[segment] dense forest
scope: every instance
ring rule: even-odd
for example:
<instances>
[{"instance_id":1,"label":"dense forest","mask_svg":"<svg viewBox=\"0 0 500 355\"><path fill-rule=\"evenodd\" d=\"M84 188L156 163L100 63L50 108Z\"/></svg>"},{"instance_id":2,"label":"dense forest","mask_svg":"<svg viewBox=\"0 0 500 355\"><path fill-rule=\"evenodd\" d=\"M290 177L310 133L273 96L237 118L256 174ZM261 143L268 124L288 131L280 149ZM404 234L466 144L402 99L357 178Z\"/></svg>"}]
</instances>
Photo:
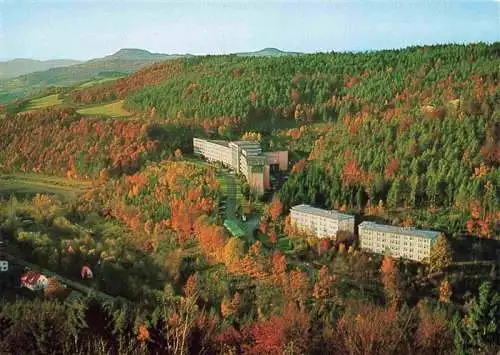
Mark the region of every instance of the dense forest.
<instances>
[{"instance_id":1,"label":"dense forest","mask_svg":"<svg viewBox=\"0 0 500 355\"><path fill-rule=\"evenodd\" d=\"M100 122L83 119L68 128L85 141L81 153L66 151L56 164L44 157L58 147L70 150L72 144L80 146L61 124L37 128L39 141L30 138L31 149L22 141L38 122L17 119L0 122L5 137L2 148L6 157L1 159L4 169L36 169L94 175L103 168L130 173L154 156L156 160L172 154L176 148L189 153L191 136L198 135L229 139L239 138L246 130L262 133L264 146L289 149L299 163L281 192L286 207L301 202L308 202L323 207L343 208L368 214L383 215L377 207L392 210L389 214L422 226L434 226L448 233L468 233L490 237L500 234L498 223L499 192L500 132L498 70L499 47L497 43L491 45L482 44L423 47L360 54L348 53L320 54L252 59L233 56L200 57L163 62L141 70L129 77L83 89L77 89L68 94L67 100L76 104L104 102L124 98L127 108L135 112L143 124L104 122L102 134L93 129ZM42 113L40 120L59 119L60 113ZM155 144L166 145L155 154L149 153ZM56 146L51 142L61 139L73 142ZM38 155L40 162L30 156L29 152L47 152ZM112 133L113 142L106 143L106 132ZM43 168L41 161L61 166ZM81 136L75 125L86 133Z\"/></svg>"},{"instance_id":2,"label":"dense forest","mask_svg":"<svg viewBox=\"0 0 500 355\"><path fill-rule=\"evenodd\" d=\"M8 252L110 296L104 301L91 292L77 300L61 301L51 293L6 295L0 303L0 353L140 354L144 353L307 354L495 354L500 347L500 302L497 254L500 231L500 135L499 44L485 44L429 46L367 53L325 53L276 57L207 56L171 60L152 65L126 77L87 87L57 89L64 106L22 112L27 102L12 102L0 110L0 173L12 175L30 173L89 184L77 197L63 198L55 194L0 195L0 235L8 244ZM353 236L339 234L336 242L314 238L292 228L288 216L288 207L300 203L347 211L361 218L405 226L424 227L442 232L427 263L418 263L362 252ZM258 137L265 150L288 149L292 160L282 187L262 197L249 194L243 181L235 175L234 190L223 168L192 158L192 138L197 135L220 140ZM223 226L231 192L257 228L241 237L233 236ZM121 100L133 116L125 119L82 115L76 111L82 107ZM81 265L89 265L96 273L94 280L80 280Z\"/></svg>"}]
</instances>

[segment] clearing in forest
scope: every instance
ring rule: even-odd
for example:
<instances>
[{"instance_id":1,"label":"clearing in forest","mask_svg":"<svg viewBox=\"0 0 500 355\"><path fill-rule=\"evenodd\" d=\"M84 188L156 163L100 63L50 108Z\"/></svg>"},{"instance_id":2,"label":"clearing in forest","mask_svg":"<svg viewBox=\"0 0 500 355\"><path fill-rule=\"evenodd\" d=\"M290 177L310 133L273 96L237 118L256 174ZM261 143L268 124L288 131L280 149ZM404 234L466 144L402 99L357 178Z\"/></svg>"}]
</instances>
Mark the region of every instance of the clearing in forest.
<instances>
[{"instance_id":1,"label":"clearing in forest","mask_svg":"<svg viewBox=\"0 0 500 355\"><path fill-rule=\"evenodd\" d=\"M100 84L107 82L116 80L122 77L120 76L116 77L111 77L94 80L88 81L83 83L78 86L78 88L87 88Z\"/></svg>"},{"instance_id":2,"label":"clearing in forest","mask_svg":"<svg viewBox=\"0 0 500 355\"><path fill-rule=\"evenodd\" d=\"M123 105L124 101L120 100L112 103L106 104L97 105L83 108L78 110L77 112L83 115L93 115L106 116L114 118L124 117L128 117L133 115L132 113L124 109Z\"/></svg>"},{"instance_id":3,"label":"clearing in forest","mask_svg":"<svg viewBox=\"0 0 500 355\"><path fill-rule=\"evenodd\" d=\"M28 106L26 107L26 111L34 110L44 108L61 105L63 101L59 98L59 94L52 94L54 95L50 95L36 99L31 100Z\"/></svg>"},{"instance_id":4,"label":"clearing in forest","mask_svg":"<svg viewBox=\"0 0 500 355\"><path fill-rule=\"evenodd\" d=\"M6 174L4 175L0 175L0 198L8 198L13 194L19 197L25 197L30 198L34 196L38 193L51 194L57 195L64 198L68 198L75 197L90 187L90 182L76 180L58 177L48 176L40 174Z\"/></svg>"}]
</instances>

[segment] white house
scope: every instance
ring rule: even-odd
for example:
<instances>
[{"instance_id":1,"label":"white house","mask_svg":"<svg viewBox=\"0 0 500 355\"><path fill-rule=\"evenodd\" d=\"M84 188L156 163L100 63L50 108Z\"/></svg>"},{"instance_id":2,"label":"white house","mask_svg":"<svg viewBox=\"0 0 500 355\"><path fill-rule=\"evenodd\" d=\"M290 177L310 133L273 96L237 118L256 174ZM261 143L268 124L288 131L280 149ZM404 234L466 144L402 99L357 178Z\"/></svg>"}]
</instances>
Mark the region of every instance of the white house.
<instances>
[{"instance_id":1,"label":"white house","mask_svg":"<svg viewBox=\"0 0 500 355\"><path fill-rule=\"evenodd\" d=\"M28 271L26 274L21 277L21 285L33 291L40 290L42 290L48 287L48 281L47 277L37 272L33 271Z\"/></svg>"},{"instance_id":2,"label":"white house","mask_svg":"<svg viewBox=\"0 0 500 355\"><path fill-rule=\"evenodd\" d=\"M7 272L9 268L9 264L8 261L4 260L0 260L0 272Z\"/></svg>"}]
</instances>

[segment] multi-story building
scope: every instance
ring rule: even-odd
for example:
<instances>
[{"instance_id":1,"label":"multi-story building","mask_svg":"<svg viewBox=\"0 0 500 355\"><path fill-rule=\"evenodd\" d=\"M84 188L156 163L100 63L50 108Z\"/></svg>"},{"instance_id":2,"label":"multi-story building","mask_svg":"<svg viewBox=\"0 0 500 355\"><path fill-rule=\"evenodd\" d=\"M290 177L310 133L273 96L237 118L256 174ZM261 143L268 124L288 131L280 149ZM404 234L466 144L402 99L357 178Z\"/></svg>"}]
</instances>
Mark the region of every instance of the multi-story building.
<instances>
[{"instance_id":1,"label":"multi-story building","mask_svg":"<svg viewBox=\"0 0 500 355\"><path fill-rule=\"evenodd\" d=\"M288 152L284 151L263 153L259 142L255 141L236 141L230 142L219 140L208 140L197 138L193 138L194 154L205 157L208 161L218 161L231 168L237 173L245 176L250 187L256 192L263 193L265 189L270 188L270 165L276 165L281 171L286 171L288 167Z\"/></svg>"},{"instance_id":2,"label":"multi-story building","mask_svg":"<svg viewBox=\"0 0 500 355\"><path fill-rule=\"evenodd\" d=\"M388 253L395 257L400 257L421 262L424 258L429 258L432 245L438 238L439 232L427 230L419 230L414 228L404 227L400 227L378 224L374 222L365 221L360 224L358 228L359 237L361 249L377 253Z\"/></svg>"},{"instance_id":3,"label":"multi-story building","mask_svg":"<svg viewBox=\"0 0 500 355\"><path fill-rule=\"evenodd\" d=\"M233 150L226 141L220 140L206 140L197 138L193 138L194 154L203 156L210 161L217 161L229 166L233 166Z\"/></svg>"},{"instance_id":4,"label":"multi-story building","mask_svg":"<svg viewBox=\"0 0 500 355\"><path fill-rule=\"evenodd\" d=\"M291 224L298 229L320 238L331 238L335 239L338 231L345 231L354 234L355 217L354 216L342 213L332 210L326 210L313 207L305 204L301 204L291 208L290 213Z\"/></svg>"}]
</instances>

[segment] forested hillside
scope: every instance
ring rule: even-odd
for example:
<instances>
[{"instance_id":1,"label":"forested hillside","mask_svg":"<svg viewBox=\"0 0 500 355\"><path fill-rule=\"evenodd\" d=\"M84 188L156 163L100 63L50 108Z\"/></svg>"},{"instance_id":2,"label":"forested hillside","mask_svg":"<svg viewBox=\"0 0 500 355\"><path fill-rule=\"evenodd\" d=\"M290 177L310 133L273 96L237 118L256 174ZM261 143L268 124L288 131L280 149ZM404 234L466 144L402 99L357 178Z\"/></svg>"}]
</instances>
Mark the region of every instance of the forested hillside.
<instances>
[{"instance_id":1,"label":"forested hillside","mask_svg":"<svg viewBox=\"0 0 500 355\"><path fill-rule=\"evenodd\" d=\"M296 159L305 158L294 172L281 193L286 206L301 202L311 202L320 206L375 211L372 207L391 208L418 224L437 225L445 231L477 233L488 237L499 233L497 224L500 201L498 186L500 154L498 143L500 135L498 69L499 45L476 44L418 47L395 51L385 51L362 54L342 53L252 59L230 56L197 58L158 64L119 81L73 92L72 100L77 103L100 102L117 98L125 99L127 108L145 117L181 122L210 121L225 116L240 118L243 128L204 130L220 137L237 138L242 130L257 130L264 135L264 142L274 147L286 147L297 152Z\"/></svg>"},{"instance_id":2,"label":"forested hillside","mask_svg":"<svg viewBox=\"0 0 500 355\"><path fill-rule=\"evenodd\" d=\"M31 70L15 75L8 76L8 79L0 80L0 103L6 103L15 99L22 99L40 92L44 89L51 86L62 87L69 87L87 81L94 80L115 79L134 72L139 69L159 61L179 58L183 55L171 55L156 53L151 53L145 50L133 49L121 49L115 53L101 58L97 58L83 62L74 61L70 64L52 65L50 61L46 62L39 62L39 68L35 70ZM57 63L62 61L53 61Z\"/></svg>"},{"instance_id":3,"label":"forested hillside","mask_svg":"<svg viewBox=\"0 0 500 355\"><path fill-rule=\"evenodd\" d=\"M20 114L0 120L0 130L4 138L0 142L0 172L39 172L78 178L87 178L96 177L103 172L116 176L133 173L140 169L149 160L159 160L173 154L175 149L184 148L190 144L190 139L178 133L182 132L189 133L191 129L173 124L158 125L137 121L125 121L108 119L83 117L70 108L48 108Z\"/></svg>"},{"instance_id":4,"label":"forested hillside","mask_svg":"<svg viewBox=\"0 0 500 355\"><path fill-rule=\"evenodd\" d=\"M0 327L0 353L151 354L445 354L496 354L500 348L498 255L500 208L500 93L498 68L500 49L498 43L422 47L366 53L331 53L272 57L212 56L178 59L155 64L119 80L50 93L50 97L10 104L0 109L0 235L5 253L55 272L90 292L60 302L56 290L68 292L71 286L37 292L11 287L0 293ZM287 208L299 202L356 214L356 220L374 220L401 226L425 227L443 232L431 249L429 257L417 262L361 251L356 237L342 230L333 239L313 237L291 225ZM291 161L289 174L281 174L280 187L264 196L253 195L242 177L192 156L192 138L196 136L232 140L258 136L265 150L289 149ZM127 116L105 114L109 106L126 110ZM242 233L223 228L230 216ZM93 279L82 277L82 264L94 270ZM0 288L13 283L0 273Z\"/></svg>"}]
</instances>

